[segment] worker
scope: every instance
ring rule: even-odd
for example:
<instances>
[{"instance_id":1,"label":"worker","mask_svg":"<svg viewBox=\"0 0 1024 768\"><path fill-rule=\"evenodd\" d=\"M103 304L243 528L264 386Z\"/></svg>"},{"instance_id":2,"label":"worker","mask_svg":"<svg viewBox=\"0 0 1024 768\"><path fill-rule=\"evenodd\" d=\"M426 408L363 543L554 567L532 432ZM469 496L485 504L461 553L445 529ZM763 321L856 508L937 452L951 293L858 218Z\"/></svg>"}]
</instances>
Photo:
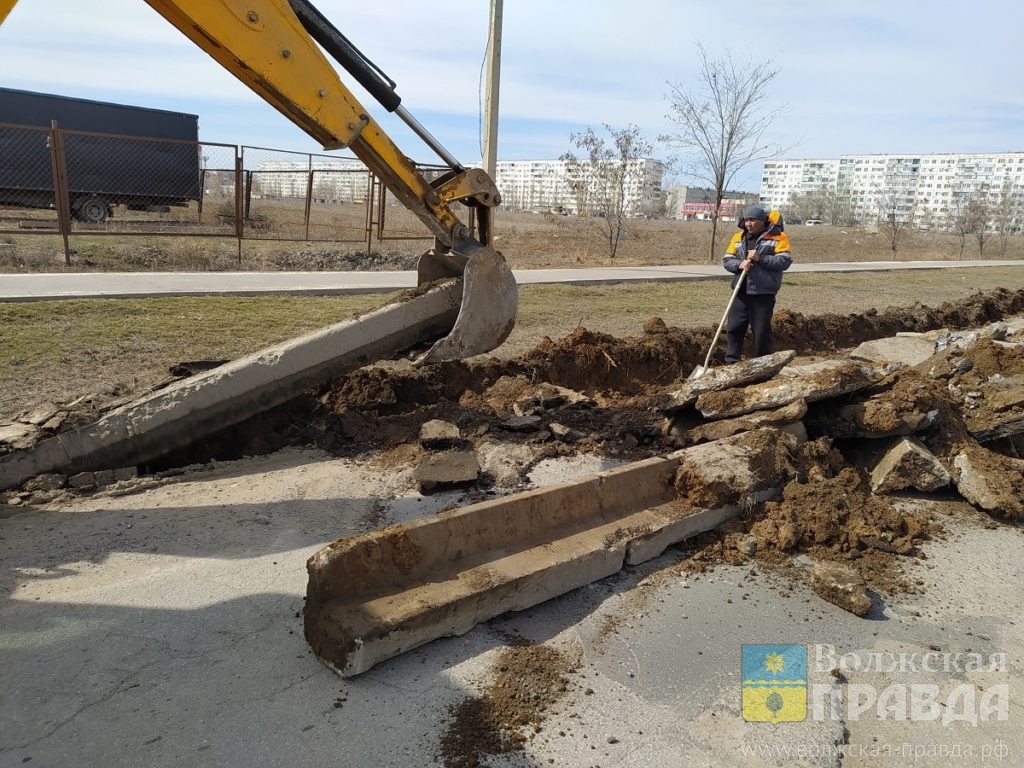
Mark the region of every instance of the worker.
<instances>
[{"instance_id":1,"label":"worker","mask_svg":"<svg viewBox=\"0 0 1024 768\"><path fill-rule=\"evenodd\" d=\"M773 343L771 323L776 297L782 282L782 274L792 263L789 240L783 229L783 222L779 211L767 212L763 207L754 205L745 209L738 224L740 230L732 238L723 259L723 268L736 275L732 283L733 290L744 271L746 276L730 308L727 323L727 341L726 364L738 363L748 326L752 329L755 353L759 357L773 353Z\"/></svg>"}]
</instances>

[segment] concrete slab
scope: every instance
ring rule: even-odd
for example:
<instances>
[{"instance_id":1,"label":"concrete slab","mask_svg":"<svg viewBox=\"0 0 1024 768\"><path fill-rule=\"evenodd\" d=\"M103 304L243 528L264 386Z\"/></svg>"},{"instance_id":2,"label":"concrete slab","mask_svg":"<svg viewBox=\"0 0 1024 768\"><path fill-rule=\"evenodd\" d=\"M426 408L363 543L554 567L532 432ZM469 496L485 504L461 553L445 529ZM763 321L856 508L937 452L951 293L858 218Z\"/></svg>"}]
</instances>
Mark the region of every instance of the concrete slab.
<instances>
[{"instance_id":1,"label":"concrete slab","mask_svg":"<svg viewBox=\"0 0 1024 768\"><path fill-rule=\"evenodd\" d=\"M935 340L923 335L902 335L863 342L849 353L851 358L873 361L882 361L899 362L913 366L923 362L935 354Z\"/></svg>"},{"instance_id":2,"label":"concrete slab","mask_svg":"<svg viewBox=\"0 0 1024 768\"><path fill-rule=\"evenodd\" d=\"M730 418L758 411L778 408L801 399L811 402L854 392L878 382L890 369L885 366L857 361L847 358L836 359L783 368L775 379L763 383L720 391L706 392L697 398L696 407L704 417L716 419Z\"/></svg>"},{"instance_id":3,"label":"concrete slab","mask_svg":"<svg viewBox=\"0 0 1024 768\"><path fill-rule=\"evenodd\" d=\"M775 495L784 480L778 452L786 450L774 431L767 429L609 470L577 480L477 504L339 541L321 549L307 563L309 579L305 609L305 635L317 655L341 676L359 675L377 663L440 637L463 634L481 622L510 610L521 610L661 554L667 546L713 528L758 501ZM712 508L695 507L694 500L715 499ZM688 504L675 497L683 482ZM693 485L697 482L712 489L711 497Z\"/></svg>"},{"instance_id":4,"label":"concrete slab","mask_svg":"<svg viewBox=\"0 0 1024 768\"><path fill-rule=\"evenodd\" d=\"M177 382L109 412L93 424L59 434L30 448L0 456L0 489L13 487L36 474L58 471L67 473L140 464L282 403L333 376L398 353L418 343L450 331L460 307L462 283L454 280L410 299L293 339Z\"/></svg>"}]
</instances>

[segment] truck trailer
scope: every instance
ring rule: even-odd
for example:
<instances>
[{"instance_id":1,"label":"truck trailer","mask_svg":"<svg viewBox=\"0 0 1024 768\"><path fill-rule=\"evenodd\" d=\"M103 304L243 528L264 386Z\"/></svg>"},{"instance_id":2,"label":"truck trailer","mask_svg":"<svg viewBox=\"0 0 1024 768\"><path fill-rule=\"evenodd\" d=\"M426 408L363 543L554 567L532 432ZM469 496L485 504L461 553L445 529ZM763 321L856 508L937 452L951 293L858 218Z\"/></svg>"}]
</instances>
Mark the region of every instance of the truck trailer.
<instances>
[{"instance_id":1,"label":"truck trailer","mask_svg":"<svg viewBox=\"0 0 1024 768\"><path fill-rule=\"evenodd\" d=\"M35 208L56 208L55 164L51 125L55 120L62 137L63 158L71 215L78 220L99 223L113 215L113 205L124 205L130 210L167 211L169 206L184 206L200 198L200 147L198 143L198 119L196 115L0 87L0 205Z\"/></svg>"}]
</instances>

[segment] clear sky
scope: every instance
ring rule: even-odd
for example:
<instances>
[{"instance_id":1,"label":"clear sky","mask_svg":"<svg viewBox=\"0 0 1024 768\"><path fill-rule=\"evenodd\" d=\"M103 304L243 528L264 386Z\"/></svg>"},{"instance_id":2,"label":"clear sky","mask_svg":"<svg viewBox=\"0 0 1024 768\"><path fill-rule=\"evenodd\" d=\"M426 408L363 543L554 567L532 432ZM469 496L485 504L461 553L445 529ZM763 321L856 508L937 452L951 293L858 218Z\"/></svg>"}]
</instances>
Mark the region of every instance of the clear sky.
<instances>
[{"instance_id":1,"label":"clear sky","mask_svg":"<svg viewBox=\"0 0 1024 768\"><path fill-rule=\"evenodd\" d=\"M781 72L770 86L772 103L787 108L770 132L774 141L795 146L786 158L834 158L842 154L1024 151L1024 4L1014 0L974 0L954 3L904 0L841 2L798 0L744 4L672 0L504 0L498 159L553 159L570 149L569 134L589 127L638 125L650 141L669 130L666 83L691 84L697 68L697 40L713 53L729 51L739 61L774 59ZM320 149L311 139L263 102L139 0L20 0L0 30L0 86L199 114L201 140L309 151ZM451 152L465 163L478 163L481 153L481 78L488 23L488 0L376 0L369 2L318 0L316 6L397 83L405 107ZM436 162L430 150L355 85L353 89L407 155L420 162ZM761 166L753 166L738 174L736 187L757 190Z\"/></svg>"}]
</instances>

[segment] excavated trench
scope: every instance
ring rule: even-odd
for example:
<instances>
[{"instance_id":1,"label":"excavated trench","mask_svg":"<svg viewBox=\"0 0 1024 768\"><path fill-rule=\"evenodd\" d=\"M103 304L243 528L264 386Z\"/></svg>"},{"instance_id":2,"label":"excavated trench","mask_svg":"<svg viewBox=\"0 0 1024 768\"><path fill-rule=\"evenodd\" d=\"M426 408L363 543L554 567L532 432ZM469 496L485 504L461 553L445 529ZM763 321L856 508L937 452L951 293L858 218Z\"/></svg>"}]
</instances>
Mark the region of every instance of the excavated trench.
<instances>
[{"instance_id":1,"label":"excavated trench","mask_svg":"<svg viewBox=\"0 0 1024 768\"><path fill-rule=\"evenodd\" d=\"M531 352L508 360L489 358L417 368L405 361L368 366L337 379L318 390L176 451L142 469L150 472L199 463L268 453L285 446L316 446L342 456L384 450L415 440L422 423L438 417L455 423L465 435L498 434L507 441L536 440L538 436L495 428L495 424L513 415L513 403L529 389L544 382L582 392L593 399L595 408L572 408L559 414L561 423L583 437L574 442L574 450L607 452L630 460L665 450L659 438L661 418L652 408L652 398L685 377L702 362L715 330L709 326L687 329L666 326L659 318L650 318L637 338L618 338L580 328L559 341L545 337ZM778 311L773 322L777 349L794 349L801 356L822 358L864 342L906 332L976 328L1024 312L1024 290L999 289L933 307L918 304L856 314L807 316L787 310Z\"/></svg>"}]
</instances>

